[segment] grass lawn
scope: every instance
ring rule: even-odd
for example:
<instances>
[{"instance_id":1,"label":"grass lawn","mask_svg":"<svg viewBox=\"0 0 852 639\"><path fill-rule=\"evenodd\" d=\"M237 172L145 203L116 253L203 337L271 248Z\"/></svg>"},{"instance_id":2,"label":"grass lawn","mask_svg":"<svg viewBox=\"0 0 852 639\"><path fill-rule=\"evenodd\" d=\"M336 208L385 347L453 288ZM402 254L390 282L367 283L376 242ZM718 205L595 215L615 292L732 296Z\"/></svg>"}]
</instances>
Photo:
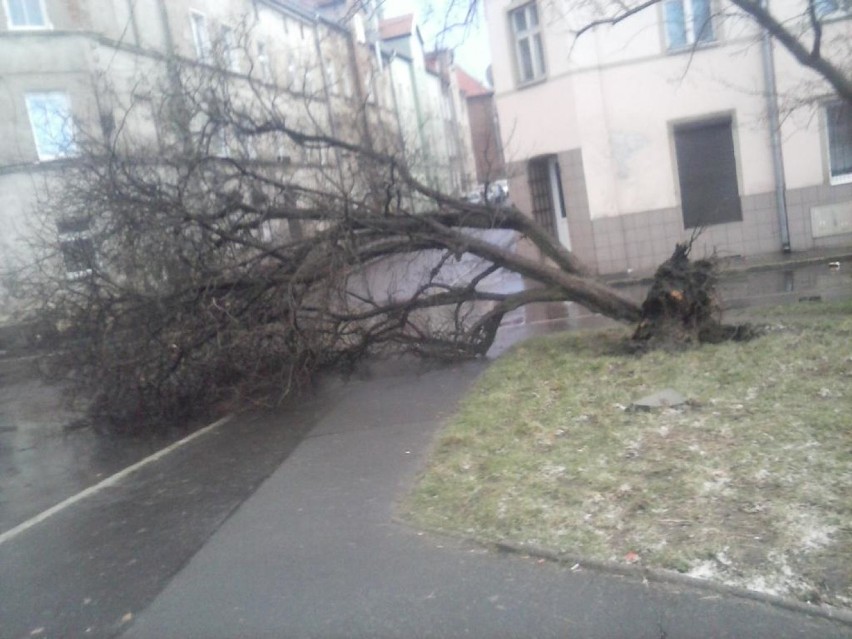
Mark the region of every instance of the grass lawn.
<instances>
[{"instance_id":1,"label":"grass lawn","mask_svg":"<svg viewBox=\"0 0 852 639\"><path fill-rule=\"evenodd\" d=\"M584 557L664 568L766 592L852 608L852 303L804 304L761 310L758 320L769 325L768 334L749 343L710 345L677 354L655 352L639 356L625 354L618 348L628 331L564 333L527 341L491 365L439 437L427 469L402 506L404 517L414 525L490 542L502 540L532 544ZM687 407L650 412L625 410L634 400L669 386L689 399Z\"/></svg>"}]
</instances>

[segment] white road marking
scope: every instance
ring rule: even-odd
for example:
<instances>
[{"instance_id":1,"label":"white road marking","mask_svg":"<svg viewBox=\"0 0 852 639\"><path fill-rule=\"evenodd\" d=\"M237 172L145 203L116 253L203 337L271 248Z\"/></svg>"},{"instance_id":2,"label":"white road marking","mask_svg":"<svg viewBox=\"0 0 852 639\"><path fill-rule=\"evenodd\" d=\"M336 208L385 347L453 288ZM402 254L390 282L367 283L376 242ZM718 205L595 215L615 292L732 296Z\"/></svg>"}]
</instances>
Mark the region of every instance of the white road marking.
<instances>
[{"instance_id":1,"label":"white road marking","mask_svg":"<svg viewBox=\"0 0 852 639\"><path fill-rule=\"evenodd\" d=\"M180 447L224 424L232 419L233 415L228 415L176 442L140 461L116 473L96 484L70 497L0 535L0 545L6 542L72 505L107 488L116 484L124 478L145 466L160 459Z\"/></svg>"}]
</instances>

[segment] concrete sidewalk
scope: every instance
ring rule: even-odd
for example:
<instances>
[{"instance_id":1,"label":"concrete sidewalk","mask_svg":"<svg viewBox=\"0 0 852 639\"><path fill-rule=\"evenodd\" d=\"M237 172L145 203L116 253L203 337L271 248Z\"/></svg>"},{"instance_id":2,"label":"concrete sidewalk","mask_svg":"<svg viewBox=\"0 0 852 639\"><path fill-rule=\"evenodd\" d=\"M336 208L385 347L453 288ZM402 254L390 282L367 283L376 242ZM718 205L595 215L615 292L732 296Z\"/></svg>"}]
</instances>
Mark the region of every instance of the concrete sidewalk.
<instances>
[{"instance_id":1,"label":"concrete sidewalk","mask_svg":"<svg viewBox=\"0 0 852 639\"><path fill-rule=\"evenodd\" d=\"M436 430L484 366L469 364L422 372L403 367L346 384L331 384L316 400L325 407L309 434L286 460L224 524L146 609L135 616L125 635L128 639L274 637L549 637L616 638L801 637L852 637L852 628L830 620L809 617L745 599L729 598L701 590L646 584L635 580L499 553L418 532L393 522L395 500L410 486L427 455Z\"/></svg>"}]
</instances>

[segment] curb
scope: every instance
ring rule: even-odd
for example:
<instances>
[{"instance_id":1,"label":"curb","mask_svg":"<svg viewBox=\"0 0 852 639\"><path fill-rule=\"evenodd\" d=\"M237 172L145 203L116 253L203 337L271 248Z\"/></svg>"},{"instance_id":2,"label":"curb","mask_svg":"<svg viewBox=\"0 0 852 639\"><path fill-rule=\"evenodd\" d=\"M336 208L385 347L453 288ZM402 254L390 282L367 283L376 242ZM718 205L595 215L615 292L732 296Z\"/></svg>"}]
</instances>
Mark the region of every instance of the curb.
<instances>
[{"instance_id":1,"label":"curb","mask_svg":"<svg viewBox=\"0 0 852 639\"><path fill-rule=\"evenodd\" d=\"M507 553L522 554L563 564L577 565L600 572L642 579L652 582L679 585L720 594L757 601L771 606L830 620L852 626L852 610L848 610L806 603L786 598L697 578L671 571L646 567L620 564L615 562L587 559L545 548L506 541L500 541L490 544L498 550Z\"/></svg>"}]
</instances>

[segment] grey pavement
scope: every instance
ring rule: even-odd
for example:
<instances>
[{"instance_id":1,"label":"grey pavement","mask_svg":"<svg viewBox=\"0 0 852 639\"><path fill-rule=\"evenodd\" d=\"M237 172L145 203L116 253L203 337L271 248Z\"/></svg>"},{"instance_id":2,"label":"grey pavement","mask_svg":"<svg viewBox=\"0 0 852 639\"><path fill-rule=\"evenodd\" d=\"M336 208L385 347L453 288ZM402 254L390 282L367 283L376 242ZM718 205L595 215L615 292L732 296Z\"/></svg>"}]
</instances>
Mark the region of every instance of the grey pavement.
<instances>
[{"instance_id":1,"label":"grey pavement","mask_svg":"<svg viewBox=\"0 0 852 639\"><path fill-rule=\"evenodd\" d=\"M13 536L0 536L0 638L11 639L34 637L60 639L117 636L129 616L145 608L229 516L292 451L311 422L314 405L308 402L285 417L250 413L212 430L120 480ZM161 639L183 636L176 628Z\"/></svg>"},{"instance_id":2,"label":"grey pavement","mask_svg":"<svg viewBox=\"0 0 852 639\"><path fill-rule=\"evenodd\" d=\"M422 468L436 430L483 366L471 364L420 372L403 367L326 389L316 399L324 408L307 436L266 482L235 512L145 610L136 615L124 636L128 639L274 637L599 637L603 638L770 637L850 637L852 628L829 620L812 618L746 599L724 597L698 589L646 584L638 580L560 566L422 533L395 522L394 505Z\"/></svg>"}]
</instances>

